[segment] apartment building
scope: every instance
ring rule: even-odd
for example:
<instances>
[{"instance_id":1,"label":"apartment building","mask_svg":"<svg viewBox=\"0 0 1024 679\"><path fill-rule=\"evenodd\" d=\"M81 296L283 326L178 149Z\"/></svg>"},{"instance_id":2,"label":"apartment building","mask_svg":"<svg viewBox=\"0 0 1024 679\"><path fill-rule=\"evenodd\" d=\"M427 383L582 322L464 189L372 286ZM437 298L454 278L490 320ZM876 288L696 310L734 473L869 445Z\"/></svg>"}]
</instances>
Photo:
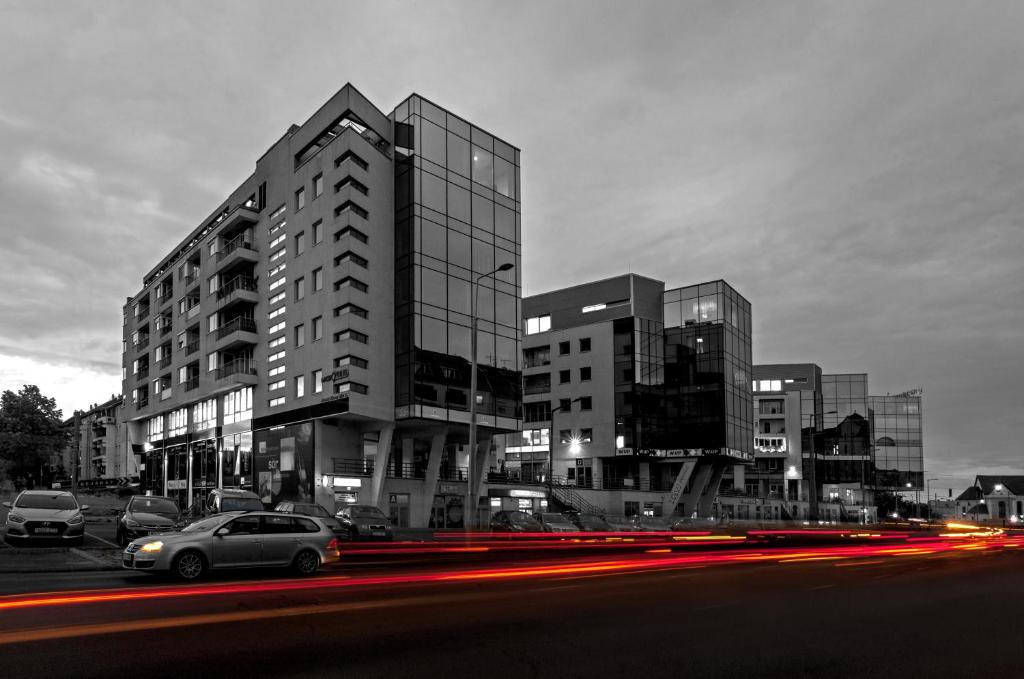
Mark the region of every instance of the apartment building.
<instances>
[{"instance_id":1,"label":"apartment building","mask_svg":"<svg viewBox=\"0 0 1024 679\"><path fill-rule=\"evenodd\" d=\"M256 161L255 171L144 276L141 289L124 306L123 387L131 442L145 448L140 464L146 489L175 496L183 507L201 501L212 487L252 489L270 506L282 499L316 500L332 511L338 503L381 505L401 525L462 525L471 464L478 484L493 454L492 438L522 428L519 359L520 249L519 150L462 118L415 94L385 114L349 83L301 125L294 125ZM475 289L479 324L478 450L468 451L471 295Z\"/></svg>"}]
</instances>

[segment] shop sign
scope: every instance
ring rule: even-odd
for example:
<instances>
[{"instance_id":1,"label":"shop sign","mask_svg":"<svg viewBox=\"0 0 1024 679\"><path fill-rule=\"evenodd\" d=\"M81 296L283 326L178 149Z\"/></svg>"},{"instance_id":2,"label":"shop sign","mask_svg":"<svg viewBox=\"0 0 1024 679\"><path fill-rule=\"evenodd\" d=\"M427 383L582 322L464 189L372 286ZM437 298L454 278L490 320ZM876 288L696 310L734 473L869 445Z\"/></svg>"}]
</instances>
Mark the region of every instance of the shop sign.
<instances>
[{"instance_id":1,"label":"shop sign","mask_svg":"<svg viewBox=\"0 0 1024 679\"><path fill-rule=\"evenodd\" d=\"M347 380L350 376L350 370L346 368L342 369L336 370L326 377L325 376L324 381L329 381L333 382Z\"/></svg>"},{"instance_id":2,"label":"shop sign","mask_svg":"<svg viewBox=\"0 0 1024 679\"><path fill-rule=\"evenodd\" d=\"M458 495L463 492L460 484L451 482L440 482L438 486L438 493L442 495Z\"/></svg>"},{"instance_id":3,"label":"shop sign","mask_svg":"<svg viewBox=\"0 0 1024 679\"><path fill-rule=\"evenodd\" d=\"M336 401L347 400L347 394L334 394L330 395L321 398L321 402L331 402Z\"/></svg>"},{"instance_id":4,"label":"shop sign","mask_svg":"<svg viewBox=\"0 0 1024 679\"><path fill-rule=\"evenodd\" d=\"M618 448L616 451L616 455L619 456L629 455L633 455L634 452L633 448Z\"/></svg>"},{"instance_id":5,"label":"shop sign","mask_svg":"<svg viewBox=\"0 0 1024 679\"><path fill-rule=\"evenodd\" d=\"M166 486L167 490L186 490L186 479L167 479Z\"/></svg>"}]
</instances>

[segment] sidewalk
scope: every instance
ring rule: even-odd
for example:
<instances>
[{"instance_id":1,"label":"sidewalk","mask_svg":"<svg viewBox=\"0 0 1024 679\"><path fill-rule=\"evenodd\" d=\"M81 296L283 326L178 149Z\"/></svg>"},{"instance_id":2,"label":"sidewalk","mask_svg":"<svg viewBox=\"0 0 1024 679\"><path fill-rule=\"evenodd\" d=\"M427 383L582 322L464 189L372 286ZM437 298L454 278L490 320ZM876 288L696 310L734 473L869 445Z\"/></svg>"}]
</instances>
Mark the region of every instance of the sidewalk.
<instances>
[{"instance_id":1,"label":"sidewalk","mask_svg":"<svg viewBox=\"0 0 1024 679\"><path fill-rule=\"evenodd\" d=\"M120 568L120 550L91 550L87 551L76 548L14 548L5 543L0 546L0 573L65 572L116 570Z\"/></svg>"}]
</instances>

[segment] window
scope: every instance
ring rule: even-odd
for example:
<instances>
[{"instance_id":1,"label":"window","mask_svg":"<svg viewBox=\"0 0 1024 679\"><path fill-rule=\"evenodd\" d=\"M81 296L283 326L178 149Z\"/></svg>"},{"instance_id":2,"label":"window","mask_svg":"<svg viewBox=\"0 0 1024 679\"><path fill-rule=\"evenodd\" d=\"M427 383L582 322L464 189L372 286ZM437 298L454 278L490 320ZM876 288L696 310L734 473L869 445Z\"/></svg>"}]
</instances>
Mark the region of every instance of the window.
<instances>
[{"instance_id":1,"label":"window","mask_svg":"<svg viewBox=\"0 0 1024 679\"><path fill-rule=\"evenodd\" d=\"M340 383L335 383L334 388L334 393L344 393L353 392L363 394L368 394L368 387L363 384L352 382L342 382Z\"/></svg>"},{"instance_id":2,"label":"window","mask_svg":"<svg viewBox=\"0 0 1024 679\"><path fill-rule=\"evenodd\" d=\"M368 243L368 237L366 234L352 226L347 226L335 233L334 241L338 241L345 237L351 237L363 243Z\"/></svg>"},{"instance_id":3,"label":"window","mask_svg":"<svg viewBox=\"0 0 1024 679\"><path fill-rule=\"evenodd\" d=\"M295 390L295 397L300 398L304 396L305 390L305 384L304 375L299 375L294 378Z\"/></svg>"},{"instance_id":4,"label":"window","mask_svg":"<svg viewBox=\"0 0 1024 679\"><path fill-rule=\"evenodd\" d=\"M592 410L592 397L587 396L580 399L580 409L583 411L588 411Z\"/></svg>"},{"instance_id":5,"label":"window","mask_svg":"<svg viewBox=\"0 0 1024 679\"><path fill-rule=\"evenodd\" d=\"M573 436L572 429L564 429L559 431L559 440L561 444L567 444L571 443Z\"/></svg>"},{"instance_id":6,"label":"window","mask_svg":"<svg viewBox=\"0 0 1024 679\"><path fill-rule=\"evenodd\" d=\"M350 340L365 344L368 342L368 335L351 329L340 331L334 334L334 341L337 342Z\"/></svg>"},{"instance_id":7,"label":"window","mask_svg":"<svg viewBox=\"0 0 1024 679\"><path fill-rule=\"evenodd\" d=\"M305 331L304 324L299 324L294 328L295 334L295 346L298 347L303 346L305 342Z\"/></svg>"},{"instance_id":8,"label":"window","mask_svg":"<svg viewBox=\"0 0 1024 679\"><path fill-rule=\"evenodd\" d=\"M559 384L565 384L571 381L571 370L559 370Z\"/></svg>"},{"instance_id":9,"label":"window","mask_svg":"<svg viewBox=\"0 0 1024 679\"><path fill-rule=\"evenodd\" d=\"M571 349L569 341L563 341L559 343L559 355L564 356L570 354Z\"/></svg>"},{"instance_id":10,"label":"window","mask_svg":"<svg viewBox=\"0 0 1024 679\"><path fill-rule=\"evenodd\" d=\"M271 362L282 359L286 356L286 351L280 351L275 353L268 356L268 362Z\"/></svg>"},{"instance_id":11,"label":"window","mask_svg":"<svg viewBox=\"0 0 1024 679\"><path fill-rule=\"evenodd\" d=\"M568 412L571 410L571 406L572 402L571 399L559 399L559 412Z\"/></svg>"},{"instance_id":12,"label":"window","mask_svg":"<svg viewBox=\"0 0 1024 679\"><path fill-rule=\"evenodd\" d=\"M268 391L274 391L282 389L286 386L286 380L280 380L270 383L268 386Z\"/></svg>"},{"instance_id":13,"label":"window","mask_svg":"<svg viewBox=\"0 0 1024 679\"><path fill-rule=\"evenodd\" d=\"M294 281L295 300L300 300L304 298L305 292L305 288L304 277L300 277Z\"/></svg>"},{"instance_id":14,"label":"window","mask_svg":"<svg viewBox=\"0 0 1024 679\"><path fill-rule=\"evenodd\" d=\"M550 346L534 347L523 349L524 365L525 368L530 368L542 366L550 364Z\"/></svg>"},{"instance_id":15,"label":"window","mask_svg":"<svg viewBox=\"0 0 1024 679\"><path fill-rule=\"evenodd\" d=\"M335 167L340 167L344 162L349 160L356 165L364 170L368 169L368 162L352 151L345 151L339 158L335 160Z\"/></svg>"},{"instance_id":16,"label":"window","mask_svg":"<svg viewBox=\"0 0 1024 679\"><path fill-rule=\"evenodd\" d=\"M323 371L318 369L318 370L313 371L312 376L313 389L314 393L321 393L323 389L322 378L323 380Z\"/></svg>"},{"instance_id":17,"label":"window","mask_svg":"<svg viewBox=\"0 0 1024 679\"><path fill-rule=\"evenodd\" d=\"M276 219L284 214L286 210L286 205L282 204L269 215L268 219L272 222Z\"/></svg>"},{"instance_id":18,"label":"window","mask_svg":"<svg viewBox=\"0 0 1024 679\"><path fill-rule=\"evenodd\" d=\"M523 403L523 417L524 421L528 422L549 421L551 414L551 404L547 401L541 401L543 402Z\"/></svg>"},{"instance_id":19,"label":"window","mask_svg":"<svg viewBox=\"0 0 1024 679\"><path fill-rule=\"evenodd\" d=\"M295 256L299 256L304 252L305 248L305 236L304 232L300 232L294 236L295 244Z\"/></svg>"},{"instance_id":20,"label":"window","mask_svg":"<svg viewBox=\"0 0 1024 679\"><path fill-rule=\"evenodd\" d=\"M363 268L368 267L368 260L365 258L351 251L347 251L334 258L335 267L347 262L351 262Z\"/></svg>"},{"instance_id":21,"label":"window","mask_svg":"<svg viewBox=\"0 0 1024 679\"><path fill-rule=\"evenodd\" d=\"M320 196L323 192L323 185L324 185L322 173L317 175L313 179L313 198L315 199Z\"/></svg>"},{"instance_id":22,"label":"window","mask_svg":"<svg viewBox=\"0 0 1024 679\"><path fill-rule=\"evenodd\" d=\"M218 365L218 355L216 351L212 353L208 354L208 371L212 372L217 369Z\"/></svg>"},{"instance_id":23,"label":"window","mask_svg":"<svg viewBox=\"0 0 1024 679\"><path fill-rule=\"evenodd\" d=\"M280 365L269 370L268 375L269 377L273 377L282 374L286 371L286 366Z\"/></svg>"},{"instance_id":24,"label":"window","mask_svg":"<svg viewBox=\"0 0 1024 679\"><path fill-rule=\"evenodd\" d=\"M296 191L295 195L296 213L305 207L305 189L304 187Z\"/></svg>"},{"instance_id":25,"label":"window","mask_svg":"<svg viewBox=\"0 0 1024 679\"><path fill-rule=\"evenodd\" d=\"M284 404L286 399L282 396L268 400L268 407L276 407Z\"/></svg>"},{"instance_id":26,"label":"window","mask_svg":"<svg viewBox=\"0 0 1024 679\"><path fill-rule=\"evenodd\" d=\"M334 315L337 317L346 314L352 314L364 319L368 317L368 310L365 309L357 305L350 303L346 303L334 309Z\"/></svg>"},{"instance_id":27,"label":"window","mask_svg":"<svg viewBox=\"0 0 1024 679\"><path fill-rule=\"evenodd\" d=\"M286 254L286 248L282 248L270 254L269 261L273 262L285 256Z\"/></svg>"},{"instance_id":28,"label":"window","mask_svg":"<svg viewBox=\"0 0 1024 679\"><path fill-rule=\"evenodd\" d=\"M287 223L286 219L279 222L271 226L268 231L268 235L272 235L278 231L286 227ZM271 221L273 220L273 216L271 216Z\"/></svg>"},{"instance_id":29,"label":"window","mask_svg":"<svg viewBox=\"0 0 1024 679\"><path fill-rule=\"evenodd\" d=\"M278 337L271 340L268 344L268 348L275 348L284 345L286 342L286 336L282 335Z\"/></svg>"},{"instance_id":30,"label":"window","mask_svg":"<svg viewBox=\"0 0 1024 679\"><path fill-rule=\"evenodd\" d=\"M268 272L268 276L272 278L277 275L286 270L287 264L286 262L281 262L281 263L271 268Z\"/></svg>"},{"instance_id":31,"label":"window","mask_svg":"<svg viewBox=\"0 0 1024 679\"><path fill-rule=\"evenodd\" d=\"M349 366L365 369L368 367L368 360L352 355L346 355L334 360L334 367L337 368Z\"/></svg>"},{"instance_id":32,"label":"window","mask_svg":"<svg viewBox=\"0 0 1024 679\"><path fill-rule=\"evenodd\" d=\"M192 406L192 418L196 430L200 431L216 427L217 421L217 399L211 399L196 404Z\"/></svg>"},{"instance_id":33,"label":"window","mask_svg":"<svg viewBox=\"0 0 1024 679\"><path fill-rule=\"evenodd\" d=\"M592 442L593 434L592 428L584 428L580 430L580 443L588 443Z\"/></svg>"},{"instance_id":34,"label":"window","mask_svg":"<svg viewBox=\"0 0 1024 679\"><path fill-rule=\"evenodd\" d=\"M286 326L286 322L282 321L272 326L268 329L268 333L271 334L282 331Z\"/></svg>"},{"instance_id":35,"label":"window","mask_svg":"<svg viewBox=\"0 0 1024 679\"><path fill-rule=\"evenodd\" d=\"M367 292L369 288L367 284L351 276L347 276L334 283L334 290L339 291L346 287L350 287L361 292Z\"/></svg>"},{"instance_id":36,"label":"window","mask_svg":"<svg viewBox=\"0 0 1024 679\"><path fill-rule=\"evenodd\" d=\"M580 381L591 381L591 367L587 366L589 367L584 367L580 368Z\"/></svg>"},{"instance_id":37,"label":"window","mask_svg":"<svg viewBox=\"0 0 1024 679\"><path fill-rule=\"evenodd\" d=\"M351 176L347 176L335 185L335 191L339 192L345 188L350 187L355 190L364 195L368 195L368 188L363 184Z\"/></svg>"},{"instance_id":38,"label":"window","mask_svg":"<svg viewBox=\"0 0 1024 679\"><path fill-rule=\"evenodd\" d=\"M275 309L268 313L268 320L275 318L285 313L287 307L283 306Z\"/></svg>"},{"instance_id":39,"label":"window","mask_svg":"<svg viewBox=\"0 0 1024 679\"><path fill-rule=\"evenodd\" d=\"M252 419L252 387L246 387L244 388L227 394L223 397L224 411L224 424L230 424L247 420Z\"/></svg>"},{"instance_id":40,"label":"window","mask_svg":"<svg viewBox=\"0 0 1024 679\"><path fill-rule=\"evenodd\" d=\"M286 234L282 234L275 238L269 243L268 248L272 250L284 242L286 238Z\"/></svg>"},{"instance_id":41,"label":"window","mask_svg":"<svg viewBox=\"0 0 1024 679\"><path fill-rule=\"evenodd\" d=\"M551 324L550 315L545 315L526 319L525 329L526 335L536 334L542 332L550 331Z\"/></svg>"},{"instance_id":42,"label":"window","mask_svg":"<svg viewBox=\"0 0 1024 679\"><path fill-rule=\"evenodd\" d=\"M284 291L273 296L268 300L268 304L271 305L284 301L286 296Z\"/></svg>"},{"instance_id":43,"label":"window","mask_svg":"<svg viewBox=\"0 0 1024 679\"><path fill-rule=\"evenodd\" d=\"M268 290L273 290L285 284L287 279L285 277L281 277L271 282L268 287Z\"/></svg>"},{"instance_id":44,"label":"window","mask_svg":"<svg viewBox=\"0 0 1024 679\"><path fill-rule=\"evenodd\" d=\"M311 227L312 231L312 245L316 245L323 241L323 225L322 220L318 220L313 223Z\"/></svg>"},{"instance_id":45,"label":"window","mask_svg":"<svg viewBox=\"0 0 1024 679\"><path fill-rule=\"evenodd\" d=\"M324 268L320 267L312 271L312 291L315 292L322 290L323 286L323 269Z\"/></svg>"},{"instance_id":46,"label":"window","mask_svg":"<svg viewBox=\"0 0 1024 679\"><path fill-rule=\"evenodd\" d=\"M364 219L368 219L368 211L350 200L347 200L334 210L335 218L348 213L354 214Z\"/></svg>"},{"instance_id":47,"label":"window","mask_svg":"<svg viewBox=\"0 0 1024 679\"><path fill-rule=\"evenodd\" d=\"M579 352L583 353L591 351L591 338L581 338L579 341Z\"/></svg>"},{"instance_id":48,"label":"window","mask_svg":"<svg viewBox=\"0 0 1024 679\"><path fill-rule=\"evenodd\" d=\"M317 341L322 339L323 329L323 320L322 316L318 316L312 320L312 341Z\"/></svg>"}]
</instances>

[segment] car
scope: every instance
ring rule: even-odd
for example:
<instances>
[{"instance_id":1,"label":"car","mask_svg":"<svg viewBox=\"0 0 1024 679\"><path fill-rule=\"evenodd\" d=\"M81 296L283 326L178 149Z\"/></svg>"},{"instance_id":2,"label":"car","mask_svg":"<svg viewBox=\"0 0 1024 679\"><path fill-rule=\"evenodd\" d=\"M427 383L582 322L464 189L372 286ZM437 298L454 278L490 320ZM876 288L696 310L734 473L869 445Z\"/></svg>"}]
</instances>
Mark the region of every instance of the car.
<instances>
[{"instance_id":1,"label":"car","mask_svg":"<svg viewBox=\"0 0 1024 679\"><path fill-rule=\"evenodd\" d=\"M555 513L534 513L533 518L540 523L544 532L555 533L579 532L577 526L567 517L561 514Z\"/></svg>"},{"instance_id":2,"label":"car","mask_svg":"<svg viewBox=\"0 0 1024 679\"><path fill-rule=\"evenodd\" d=\"M203 518L226 512L239 511L261 511L265 508L259 496L251 491L235 489L213 489L209 494L203 508Z\"/></svg>"},{"instance_id":3,"label":"car","mask_svg":"<svg viewBox=\"0 0 1024 679\"><path fill-rule=\"evenodd\" d=\"M141 496L133 496L118 515L115 532L117 545L125 547L131 540L153 534L163 533L181 529L184 525L182 513L172 498L160 496Z\"/></svg>"},{"instance_id":4,"label":"car","mask_svg":"<svg viewBox=\"0 0 1024 679\"><path fill-rule=\"evenodd\" d=\"M519 511L499 511L493 515L490 524L491 531L502 532L516 532L520 533L531 532L543 532L543 528L542 524L525 512Z\"/></svg>"},{"instance_id":5,"label":"car","mask_svg":"<svg viewBox=\"0 0 1024 679\"><path fill-rule=\"evenodd\" d=\"M345 532L339 521L332 516L325 508L317 503L300 502L292 501L284 501L277 504L273 511L282 513L286 513L317 517L323 520L336 533L341 533Z\"/></svg>"},{"instance_id":6,"label":"car","mask_svg":"<svg viewBox=\"0 0 1024 679\"><path fill-rule=\"evenodd\" d=\"M603 517L605 521L609 526L609 530L616 532L634 532L637 530L633 519L620 515L607 515Z\"/></svg>"},{"instance_id":7,"label":"car","mask_svg":"<svg viewBox=\"0 0 1024 679\"><path fill-rule=\"evenodd\" d=\"M6 520L6 539L8 543L53 540L75 546L80 545L84 542L85 522L82 512L90 507L86 505L80 505L72 493L58 490L25 490L18 494L14 501L1 503L9 510Z\"/></svg>"},{"instance_id":8,"label":"car","mask_svg":"<svg viewBox=\"0 0 1024 679\"><path fill-rule=\"evenodd\" d=\"M635 525L637 530L647 532L668 532L672 530L672 525L665 519L661 517L649 516L635 516Z\"/></svg>"},{"instance_id":9,"label":"car","mask_svg":"<svg viewBox=\"0 0 1024 679\"><path fill-rule=\"evenodd\" d=\"M241 568L286 567L303 576L313 575L320 566L337 562L339 557L337 538L332 530L319 518L260 511L254 512L224 512L195 522L178 532L140 538L129 543L122 555L122 565L125 569L155 573L169 573L182 580L195 581L213 570Z\"/></svg>"},{"instance_id":10,"label":"car","mask_svg":"<svg viewBox=\"0 0 1024 679\"><path fill-rule=\"evenodd\" d=\"M572 520L580 531L593 532L604 532L612 530L611 526L604 518L597 514L580 513L573 516Z\"/></svg>"},{"instance_id":11,"label":"car","mask_svg":"<svg viewBox=\"0 0 1024 679\"><path fill-rule=\"evenodd\" d=\"M341 508L334 517L340 525L342 535L351 540L368 539L393 540L394 535L391 521L378 507L370 505L349 505Z\"/></svg>"}]
</instances>

